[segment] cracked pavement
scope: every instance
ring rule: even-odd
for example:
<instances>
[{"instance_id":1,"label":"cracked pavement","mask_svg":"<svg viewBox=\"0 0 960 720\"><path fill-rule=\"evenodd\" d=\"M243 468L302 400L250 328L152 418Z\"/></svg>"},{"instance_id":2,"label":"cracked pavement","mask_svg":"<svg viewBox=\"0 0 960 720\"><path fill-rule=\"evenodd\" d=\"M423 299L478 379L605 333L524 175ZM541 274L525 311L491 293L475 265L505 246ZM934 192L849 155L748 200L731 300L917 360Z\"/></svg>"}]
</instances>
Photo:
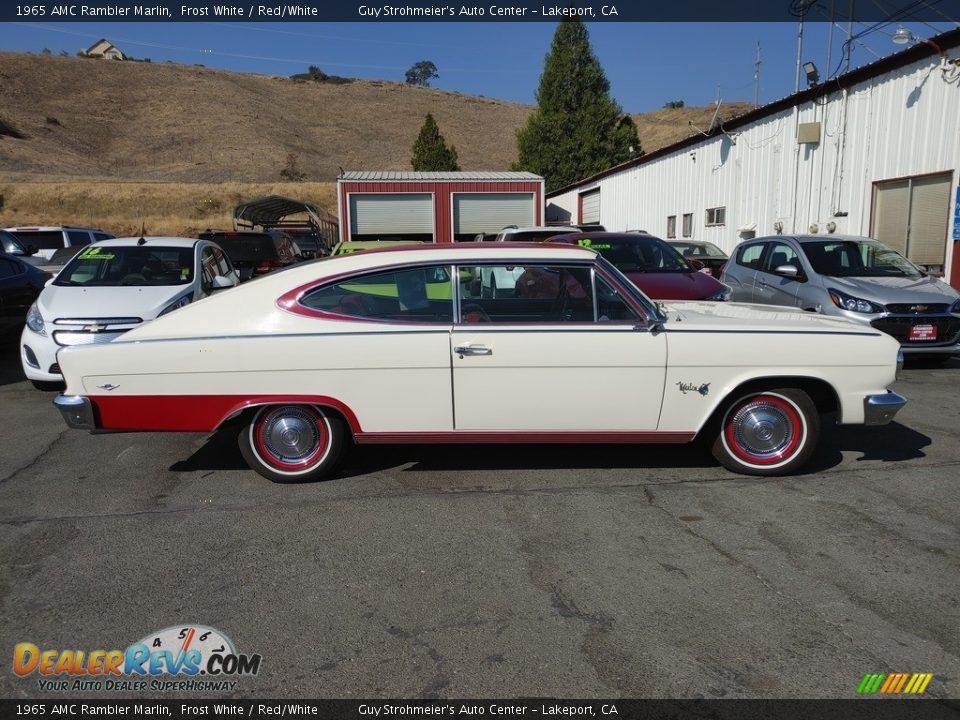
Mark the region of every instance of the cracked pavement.
<instances>
[{"instance_id":1,"label":"cracked pavement","mask_svg":"<svg viewBox=\"0 0 960 720\"><path fill-rule=\"evenodd\" d=\"M20 377L15 344L0 351L0 604L0 649L9 658L0 677L0 697L40 697L35 675L23 680L10 672L13 646L20 641L57 649L122 649L153 630L196 622L223 630L240 651L264 656L260 675L240 680L234 697L851 697L866 672L933 672L928 697L960 696L960 441L960 359L940 368L910 366L894 388L910 400L894 425L878 428L825 428L820 449L804 475L764 480L731 475L697 447L592 446L532 447L376 447L353 452L339 477L320 484L275 486L244 467L233 437L226 434L89 434L65 429L48 393L36 391Z\"/></svg>"}]
</instances>

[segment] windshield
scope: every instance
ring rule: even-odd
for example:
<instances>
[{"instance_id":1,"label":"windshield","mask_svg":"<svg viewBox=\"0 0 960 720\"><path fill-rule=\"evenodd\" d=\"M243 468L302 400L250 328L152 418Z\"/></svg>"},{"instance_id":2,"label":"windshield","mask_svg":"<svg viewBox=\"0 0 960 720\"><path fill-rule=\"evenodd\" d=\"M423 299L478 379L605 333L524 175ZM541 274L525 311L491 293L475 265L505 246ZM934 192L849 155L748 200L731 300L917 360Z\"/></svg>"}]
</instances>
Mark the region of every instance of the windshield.
<instances>
[{"instance_id":1,"label":"windshield","mask_svg":"<svg viewBox=\"0 0 960 720\"><path fill-rule=\"evenodd\" d=\"M924 276L924 272L896 251L874 240L826 240L803 242L803 248L815 272L822 275L841 277L907 277L916 278Z\"/></svg>"},{"instance_id":2,"label":"windshield","mask_svg":"<svg viewBox=\"0 0 960 720\"><path fill-rule=\"evenodd\" d=\"M54 285L91 287L114 286L164 286L189 284L192 280L194 269L194 251L192 247L184 248L136 246L125 247L109 246L92 246L85 249L66 265L54 281Z\"/></svg>"},{"instance_id":3,"label":"windshield","mask_svg":"<svg viewBox=\"0 0 960 720\"><path fill-rule=\"evenodd\" d=\"M726 254L716 246L711 243L698 243L670 242L669 244L686 258L692 258L696 259L705 258L727 258Z\"/></svg>"},{"instance_id":4,"label":"windshield","mask_svg":"<svg viewBox=\"0 0 960 720\"><path fill-rule=\"evenodd\" d=\"M227 254L234 264L245 263L257 263L263 260L275 259L281 255L273 238L268 235L231 233L224 235L212 235L204 237L218 243ZM287 254L292 256L292 250L288 250Z\"/></svg>"},{"instance_id":5,"label":"windshield","mask_svg":"<svg viewBox=\"0 0 960 720\"><path fill-rule=\"evenodd\" d=\"M554 228L555 229L536 230L505 233L503 240L511 242L541 242L558 235L565 234L563 230Z\"/></svg>"},{"instance_id":6,"label":"windshield","mask_svg":"<svg viewBox=\"0 0 960 720\"><path fill-rule=\"evenodd\" d=\"M578 245L594 250L624 273L638 272L647 273L662 273L695 272L677 251L665 242L655 237L639 236L622 237L584 238L576 240Z\"/></svg>"}]
</instances>

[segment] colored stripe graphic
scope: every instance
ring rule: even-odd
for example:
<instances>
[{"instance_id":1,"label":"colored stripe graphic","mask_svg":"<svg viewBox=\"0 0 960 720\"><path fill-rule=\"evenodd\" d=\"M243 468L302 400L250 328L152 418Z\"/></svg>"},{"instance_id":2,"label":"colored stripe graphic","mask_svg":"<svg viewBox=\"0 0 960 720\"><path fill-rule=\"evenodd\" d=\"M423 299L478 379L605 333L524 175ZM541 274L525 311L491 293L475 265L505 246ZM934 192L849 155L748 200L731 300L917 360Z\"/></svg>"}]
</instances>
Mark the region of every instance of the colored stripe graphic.
<instances>
[{"instance_id":1,"label":"colored stripe graphic","mask_svg":"<svg viewBox=\"0 0 960 720\"><path fill-rule=\"evenodd\" d=\"M866 673L857 687L856 694L861 695L878 693L887 695L900 694L909 694L918 695L924 692L932 679L933 673Z\"/></svg>"}]
</instances>

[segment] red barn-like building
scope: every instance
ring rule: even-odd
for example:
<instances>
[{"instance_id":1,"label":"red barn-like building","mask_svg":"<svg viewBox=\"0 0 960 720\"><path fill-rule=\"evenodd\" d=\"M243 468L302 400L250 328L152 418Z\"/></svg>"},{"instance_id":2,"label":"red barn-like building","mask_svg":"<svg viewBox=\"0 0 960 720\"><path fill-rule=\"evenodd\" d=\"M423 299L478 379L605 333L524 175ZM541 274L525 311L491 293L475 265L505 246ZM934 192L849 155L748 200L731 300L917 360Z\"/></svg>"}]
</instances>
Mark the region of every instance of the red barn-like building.
<instances>
[{"instance_id":1,"label":"red barn-like building","mask_svg":"<svg viewBox=\"0 0 960 720\"><path fill-rule=\"evenodd\" d=\"M494 233L509 225L534 226L544 224L544 178L531 173L480 171L458 172L373 171L347 171L338 178L338 199L341 241L386 239L431 241L444 243L473 239L480 233Z\"/></svg>"}]
</instances>

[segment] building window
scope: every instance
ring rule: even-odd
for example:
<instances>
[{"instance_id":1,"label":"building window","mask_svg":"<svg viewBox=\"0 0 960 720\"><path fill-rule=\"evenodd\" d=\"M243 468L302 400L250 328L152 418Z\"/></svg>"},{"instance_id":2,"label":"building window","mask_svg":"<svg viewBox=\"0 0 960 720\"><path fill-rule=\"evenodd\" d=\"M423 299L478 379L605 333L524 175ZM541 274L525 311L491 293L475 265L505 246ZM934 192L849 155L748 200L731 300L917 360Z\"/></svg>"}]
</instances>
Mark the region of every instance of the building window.
<instances>
[{"instance_id":1,"label":"building window","mask_svg":"<svg viewBox=\"0 0 960 720\"><path fill-rule=\"evenodd\" d=\"M951 199L952 173L942 173L874 183L871 236L905 255L915 263L928 266L941 266L945 263L946 245Z\"/></svg>"},{"instance_id":2,"label":"building window","mask_svg":"<svg viewBox=\"0 0 960 720\"><path fill-rule=\"evenodd\" d=\"M676 215L672 215L667 217L667 238L676 238Z\"/></svg>"},{"instance_id":3,"label":"building window","mask_svg":"<svg viewBox=\"0 0 960 720\"><path fill-rule=\"evenodd\" d=\"M691 237L692 235L693 213L688 213L683 215L682 226L682 231L683 237Z\"/></svg>"},{"instance_id":4,"label":"building window","mask_svg":"<svg viewBox=\"0 0 960 720\"><path fill-rule=\"evenodd\" d=\"M720 226L725 225L725 207L718 207L714 208L710 208L706 210L706 226Z\"/></svg>"}]
</instances>

